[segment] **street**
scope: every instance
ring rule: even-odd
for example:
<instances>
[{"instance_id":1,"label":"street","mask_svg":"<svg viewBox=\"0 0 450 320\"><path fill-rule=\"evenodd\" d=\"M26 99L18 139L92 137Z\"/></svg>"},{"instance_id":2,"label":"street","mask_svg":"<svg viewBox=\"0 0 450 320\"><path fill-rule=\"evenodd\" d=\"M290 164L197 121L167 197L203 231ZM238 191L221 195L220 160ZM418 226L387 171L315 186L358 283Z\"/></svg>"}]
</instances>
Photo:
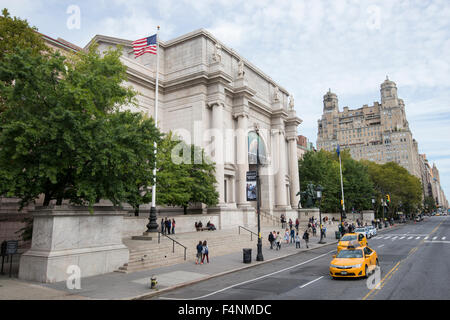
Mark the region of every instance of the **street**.
<instances>
[{"instance_id":1,"label":"street","mask_svg":"<svg viewBox=\"0 0 450 320\"><path fill-rule=\"evenodd\" d=\"M429 299L447 299L450 292L448 285L450 270L450 222L446 217L425 217L424 221L416 223L410 222L388 230L379 232L377 236L368 240L368 245L378 253L381 271L381 275L377 278L382 281L376 287L368 285L375 276L365 279L341 279L333 280L329 275L329 264L336 251L336 245L332 244L248 269L161 294L152 299L223 300L240 300L244 299L257 300L304 300L308 299L321 300L325 299L352 300ZM311 242L318 241L318 238L312 238Z\"/></svg>"}]
</instances>

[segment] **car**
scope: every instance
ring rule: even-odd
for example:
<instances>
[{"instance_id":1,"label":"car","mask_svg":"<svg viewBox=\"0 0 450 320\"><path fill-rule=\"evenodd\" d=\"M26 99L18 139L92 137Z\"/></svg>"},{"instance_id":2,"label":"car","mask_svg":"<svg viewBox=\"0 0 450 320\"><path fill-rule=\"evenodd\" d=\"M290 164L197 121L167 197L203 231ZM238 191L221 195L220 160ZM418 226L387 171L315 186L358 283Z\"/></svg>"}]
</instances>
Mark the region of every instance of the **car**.
<instances>
[{"instance_id":1,"label":"car","mask_svg":"<svg viewBox=\"0 0 450 320\"><path fill-rule=\"evenodd\" d=\"M337 252L338 252L343 249L347 249L347 248L350 244L351 241L356 241L358 242L360 246L367 246L367 240L366 236L362 233L346 233L348 234L344 234L338 243L337 248Z\"/></svg>"},{"instance_id":2,"label":"car","mask_svg":"<svg viewBox=\"0 0 450 320\"><path fill-rule=\"evenodd\" d=\"M333 256L333 259L330 263L329 273L333 279L347 277L362 277L367 278L370 273L379 265L378 257L376 251L366 246L359 246L359 242L355 241L354 245L350 245Z\"/></svg>"},{"instance_id":3,"label":"car","mask_svg":"<svg viewBox=\"0 0 450 320\"><path fill-rule=\"evenodd\" d=\"M369 228L369 233L372 235L370 236L371 238L377 235L377 229L373 226L367 226L368 230Z\"/></svg>"},{"instance_id":4,"label":"car","mask_svg":"<svg viewBox=\"0 0 450 320\"><path fill-rule=\"evenodd\" d=\"M367 239L371 238L371 234L369 229L368 229L366 225L365 227L357 227L355 230L356 233L363 233L366 237Z\"/></svg>"}]
</instances>

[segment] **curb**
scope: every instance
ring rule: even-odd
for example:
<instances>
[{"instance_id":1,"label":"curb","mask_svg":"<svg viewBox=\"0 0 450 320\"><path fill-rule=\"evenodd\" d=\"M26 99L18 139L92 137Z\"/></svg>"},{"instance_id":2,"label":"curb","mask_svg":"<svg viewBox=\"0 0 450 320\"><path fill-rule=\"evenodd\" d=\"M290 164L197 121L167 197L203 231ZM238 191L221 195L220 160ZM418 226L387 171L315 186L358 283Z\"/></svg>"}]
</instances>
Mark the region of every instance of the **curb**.
<instances>
[{"instance_id":1,"label":"curb","mask_svg":"<svg viewBox=\"0 0 450 320\"><path fill-rule=\"evenodd\" d=\"M133 297L119 299L122 300L142 300L148 298L177 289L193 284L194 284L208 280L225 275L255 267L263 264L282 259L294 255L324 247L331 245L335 245L339 241L334 241L317 247L304 250L300 252L292 253L260 262L257 262L254 264L233 269L219 273L211 275L198 279L188 282L183 283L170 287L165 288L157 291L144 294Z\"/></svg>"}]
</instances>

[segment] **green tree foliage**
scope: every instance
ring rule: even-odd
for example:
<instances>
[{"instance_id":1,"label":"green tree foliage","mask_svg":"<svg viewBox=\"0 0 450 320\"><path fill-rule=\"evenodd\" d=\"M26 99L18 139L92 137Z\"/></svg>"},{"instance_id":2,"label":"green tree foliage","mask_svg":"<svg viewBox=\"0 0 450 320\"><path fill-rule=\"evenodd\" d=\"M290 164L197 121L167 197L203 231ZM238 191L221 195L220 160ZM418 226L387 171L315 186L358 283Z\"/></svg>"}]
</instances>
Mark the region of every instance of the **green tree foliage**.
<instances>
[{"instance_id":1,"label":"green tree foliage","mask_svg":"<svg viewBox=\"0 0 450 320\"><path fill-rule=\"evenodd\" d=\"M425 212L430 213L436 211L437 208L436 205L435 199L431 196L427 196L424 198L423 205Z\"/></svg>"},{"instance_id":2,"label":"green tree foliage","mask_svg":"<svg viewBox=\"0 0 450 320\"><path fill-rule=\"evenodd\" d=\"M421 206L422 189L420 179L410 174L407 170L396 163L390 162L381 165L368 161L363 161L363 163L367 165L371 179L373 182L377 195L378 203L388 194L390 195L389 214L391 215L398 211L401 211L408 214L413 213Z\"/></svg>"},{"instance_id":3,"label":"green tree foliage","mask_svg":"<svg viewBox=\"0 0 450 320\"><path fill-rule=\"evenodd\" d=\"M41 194L45 195L44 206L54 199L60 204L64 198L72 203L91 206L100 199L109 199L116 205L125 202L136 202L143 201L137 190L147 190L153 181L152 172L155 160L153 144L160 141L160 134L152 119L145 119L141 114L119 111L119 105L134 104L134 91L123 86L126 76L126 67L120 63L120 49L106 52L102 57L93 46L89 52L76 54L70 61L57 52L36 50L35 41L39 48L43 43L34 37L28 42L14 41L15 35L4 31L25 23L8 17L3 14L1 38L8 37L12 39L0 62L0 95L3 108L0 114L0 194L21 198L24 205L35 199ZM30 34L34 33L33 29L24 27L20 32Z\"/></svg>"},{"instance_id":4,"label":"green tree foliage","mask_svg":"<svg viewBox=\"0 0 450 320\"><path fill-rule=\"evenodd\" d=\"M303 159L299 160L299 172L301 189L305 188L310 183L316 185L320 184L323 188L322 202L321 207L324 212L339 212L340 204L340 192L339 163L333 160L333 156L328 152L321 150L318 152L308 152L304 155ZM301 199L303 207L306 199Z\"/></svg>"},{"instance_id":5,"label":"green tree foliage","mask_svg":"<svg viewBox=\"0 0 450 320\"><path fill-rule=\"evenodd\" d=\"M170 132L162 141L158 147L157 180L157 203L169 206L180 206L184 208L185 213L187 213L187 208L190 204L201 203L211 206L218 204L218 193L215 188L216 179L214 174L215 166L209 160L202 149L193 145L189 145L175 137Z\"/></svg>"}]
</instances>

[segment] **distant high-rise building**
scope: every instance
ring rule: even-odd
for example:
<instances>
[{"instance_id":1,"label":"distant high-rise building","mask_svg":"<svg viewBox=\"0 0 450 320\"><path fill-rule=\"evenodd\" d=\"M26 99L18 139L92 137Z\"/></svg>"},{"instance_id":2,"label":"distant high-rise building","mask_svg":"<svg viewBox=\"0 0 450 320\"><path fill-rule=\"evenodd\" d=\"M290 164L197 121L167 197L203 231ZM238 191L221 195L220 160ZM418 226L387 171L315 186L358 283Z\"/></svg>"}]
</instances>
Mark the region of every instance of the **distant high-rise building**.
<instances>
[{"instance_id":1,"label":"distant high-rise building","mask_svg":"<svg viewBox=\"0 0 450 320\"><path fill-rule=\"evenodd\" d=\"M373 106L365 105L358 109L350 109L346 106L340 113L337 95L330 91L325 94L323 102L324 106L322 118L318 122L318 131L317 148L329 151L335 151L338 144L343 149L348 149L355 160L366 159L382 164L388 162L395 162L405 168L412 174L421 179L421 169L419 163L418 145L411 133L406 117L404 101L397 96L397 88L395 83L387 78L381 85L381 104L375 101Z\"/></svg>"}]
</instances>

